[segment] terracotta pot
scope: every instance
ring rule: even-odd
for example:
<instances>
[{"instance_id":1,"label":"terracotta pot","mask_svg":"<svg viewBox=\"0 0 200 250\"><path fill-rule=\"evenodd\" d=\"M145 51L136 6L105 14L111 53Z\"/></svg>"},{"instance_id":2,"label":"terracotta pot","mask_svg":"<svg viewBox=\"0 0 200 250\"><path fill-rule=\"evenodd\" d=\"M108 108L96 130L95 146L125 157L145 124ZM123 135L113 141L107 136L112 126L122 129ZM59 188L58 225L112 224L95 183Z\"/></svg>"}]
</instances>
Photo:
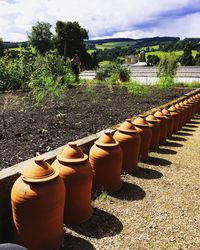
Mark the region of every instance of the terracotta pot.
<instances>
[{"instance_id":1,"label":"terracotta pot","mask_svg":"<svg viewBox=\"0 0 200 250\"><path fill-rule=\"evenodd\" d=\"M181 107L182 108L185 110L185 113L183 121L183 125L185 125L186 124L189 113L189 106L184 104L182 100L179 104Z\"/></svg>"},{"instance_id":2,"label":"terracotta pot","mask_svg":"<svg viewBox=\"0 0 200 250\"><path fill-rule=\"evenodd\" d=\"M169 110L165 109L162 109L162 113L166 116L167 120L167 129L168 127L167 132L167 138L170 138L172 136L174 127L174 119Z\"/></svg>"},{"instance_id":3,"label":"terracotta pot","mask_svg":"<svg viewBox=\"0 0 200 250\"><path fill-rule=\"evenodd\" d=\"M57 155L57 159L53 162L52 167L59 170L59 175L63 180L65 184L66 192L65 202L64 217L64 223L68 225L73 225L82 223L88 219L92 216L93 210L91 204L92 180L92 170L89 164L88 160L88 156L77 146L75 142L69 142L62 152Z\"/></svg>"},{"instance_id":4,"label":"terracotta pot","mask_svg":"<svg viewBox=\"0 0 200 250\"><path fill-rule=\"evenodd\" d=\"M120 189L122 184L120 174L121 176L122 162L123 157L122 152L122 150L118 143L109 132L105 132L95 143L91 148L89 154L89 160L92 168L94 172L93 185L93 190L96 191L102 191L104 190L108 192L114 192Z\"/></svg>"},{"instance_id":5,"label":"terracotta pot","mask_svg":"<svg viewBox=\"0 0 200 250\"><path fill-rule=\"evenodd\" d=\"M17 243L31 250L40 250L59 249L62 244L64 235L63 226L64 201L65 193L65 189L64 184L57 171L55 170L40 156L36 158L31 165L26 167L22 172L22 174L16 181L13 186L11 193L11 200L15 231L15 239Z\"/></svg>"},{"instance_id":6,"label":"terracotta pot","mask_svg":"<svg viewBox=\"0 0 200 250\"><path fill-rule=\"evenodd\" d=\"M167 109L169 110L171 115L173 116L174 122L173 133L177 133L179 129L179 124L180 114L179 110L178 112L173 104L170 108Z\"/></svg>"},{"instance_id":7,"label":"terracotta pot","mask_svg":"<svg viewBox=\"0 0 200 250\"><path fill-rule=\"evenodd\" d=\"M198 112L199 104L199 102L196 95L195 95L191 97L191 99L194 105L194 115Z\"/></svg>"},{"instance_id":8,"label":"terracotta pot","mask_svg":"<svg viewBox=\"0 0 200 250\"><path fill-rule=\"evenodd\" d=\"M192 117L192 115L193 107L191 106L193 106L192 103L189 102L187 98L186 100L183 101L183 104L188 107L188 110L186 118L186 123L189 122Z\"/></svg>"},{"instance_id":9,"label":"terracotta pot","mask_svg":"<svg viewBox=\"0 0 200 250\"><path fill-rule=\"evenodd\" d=\"M161 129L160 124L162 122L153 115L149 115L146 117L146 121L147 121L149 126L152 130L152 137L150 145L150 150L157 150L159 148L160 138Z\"/></svg>"},{"instance_id":10,"label":"terracotta pot","mask_svg":"<svg viewBox=\"0 0 200 250\"><path fill-rule=\"evenodd\" d=\"M180 112L179 128L179 130L182 128L185 117L186 116L187 118L187 114L185 113L185 109L178 104L180 103L176 103L175 106L176 110Z\"/></svg>"},{"instance_id":11,"label":"terracotta pot","mask_svg":"<svg viewBox=\"0 0 200 250\"><path fill-rule=\"evenodd\" d=\"M140 136L133 124L132 125L131 119L125 119L127 120L123 123L121 125L117 130L114 135L114 139L119 142L119 144L123 152L122 172L133 173L137 168L137 166L139 155L141 140Z\"/></svg>"},{"instance_id":12,"label":"terracotta pot","mask_svg":"<svg viewBox=\"0 0 200 250\"><path fill-rule=\"evenodd\" d=\"M144 116L140 116L134 120L133 123L135 125L136 129L139 133L141 137L141 143L140 148L139 159L142 161L146 160L148 158L148 154L150 150L150 147L152 135L152 131L148 124L149 123L145 120Z\"/></svg>"},{"instance_id":13,"label":"terracotta pot","mask_svg":"<svg viewBox=\"0 0 200 250\"><path fill-rule=\"evenodd\" d=\"M160 136L160 144L166 143L165 142L167 138L168 128L167 117L163 114L161 110L159 110L155 112L154 115L157 119L159 119L161 123L160 124L161 129Z\"/></svg>"}]
</instances>

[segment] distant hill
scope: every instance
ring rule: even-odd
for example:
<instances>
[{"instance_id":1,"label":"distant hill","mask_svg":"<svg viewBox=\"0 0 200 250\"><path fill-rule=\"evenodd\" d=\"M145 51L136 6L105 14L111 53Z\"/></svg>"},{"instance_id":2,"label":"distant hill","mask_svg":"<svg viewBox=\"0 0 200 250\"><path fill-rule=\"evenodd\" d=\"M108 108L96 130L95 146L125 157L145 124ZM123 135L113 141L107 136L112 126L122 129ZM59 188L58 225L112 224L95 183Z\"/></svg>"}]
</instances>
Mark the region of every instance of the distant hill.
<instances>
[{"instance_id":1,"label":"distant hill","mask_svg":"<svg viewBox=\"0 0 200 250\"><path fill-rule=\"evenodd\" d=\"M128 45L129 46L133 46L134 48L138 48L151 46L164 44L171 43L175 43L181 39L178 37L153 37L151 38L134 39L128 38L110 38L106 39L90 40L84 42L88 45L89 49L93 49L95 45L100 45L108 43L113 43L113 45L115 44L118 46L124 44Z\"/></svg>"},{"instance_id":2,"label":"distant hill","mask_svg":"<svg viewBox=\"0 0 200 250\"><path fill-rule=\"evenodd\" d=\"M13 42L5 41L4 43L3 41L4 47L5 48L18 48L20 45L25 48L28 46L28 42L27 41L21 42Z\"/></svg>"},{"instance_id":3,"label":"distant hill","mask_svg":"<svg viewBox=\"0 0 200 250\"><path fill-rule=\"evenodd\" d=\"M186 38L182 40L178 37L172 37L164 36L166 37L161 37L143 38L139 39L125 38L112 38L102 39L90 40L86 40L85 43L87 45L88 49L94 49L98 48L99 45L105 45L107 44L109 48L116 47L126 47L130 46L136 49L142 48L143 47L147 47L151 46L175 43L179 41L183 41L194 43L200 43L200 38ZM7 48L16 48L20 45L25 48L28 46L28 41L18 42L12 42L6 41L2 43L4 43L4 47Z\"/></svg>"}]
</instances>

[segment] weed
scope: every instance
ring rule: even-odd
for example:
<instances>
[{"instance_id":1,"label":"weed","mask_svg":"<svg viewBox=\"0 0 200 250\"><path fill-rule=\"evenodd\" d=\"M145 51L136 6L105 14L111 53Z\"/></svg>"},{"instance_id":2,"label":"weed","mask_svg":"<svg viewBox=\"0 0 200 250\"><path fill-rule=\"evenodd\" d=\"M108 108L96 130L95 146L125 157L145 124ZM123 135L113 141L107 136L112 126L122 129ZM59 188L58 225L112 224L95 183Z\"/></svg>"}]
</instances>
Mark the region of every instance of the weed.
<instances>
[{"instance_id":1,"label":"weed","mask_svg":"<svg viewBox=\"0 0 200 250\"><path fill-rule=\"evenodd\" d=\"M150 92L149 87L145 85L141 84L136 81L131 81L127 83L127 86L128 92L137 96L145 96L149 94Z\"/></svg>"},{"instance_id":2,"label":"weed","mask_svg":"<svg viewBox=\"0 0 200 250\"><path fill-rule=\"evenodd\" d=\"M59 111L58 111L56 115L57 118L62 119L65 115L65 114Z\"/></svg>"},{"instance_id":3,"label":"weed","mask_svg":"<svg viewBox=\"0 0 200 250\"><path fill-rule=\"evenodd\" d=\"M108 193L106 191L102 191L99 197L99 200L103 201L107 200L108 196Z\"/></svg>"}]
</instances>

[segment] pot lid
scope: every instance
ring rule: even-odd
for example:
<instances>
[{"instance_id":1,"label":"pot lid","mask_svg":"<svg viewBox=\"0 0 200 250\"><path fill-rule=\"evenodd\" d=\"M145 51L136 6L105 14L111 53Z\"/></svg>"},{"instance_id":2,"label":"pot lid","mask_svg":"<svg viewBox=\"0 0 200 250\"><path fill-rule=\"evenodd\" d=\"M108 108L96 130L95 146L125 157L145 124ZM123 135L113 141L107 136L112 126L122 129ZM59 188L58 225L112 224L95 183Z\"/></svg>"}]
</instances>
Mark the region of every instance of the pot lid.
<instances>
[{"instance_id":1,"label":"pot lid","mask_svg":"<svg viewBox=\"0 0 200 250\"><path fill-rule=\"evenodd\" d=\"M133 121L133 123L135 126L148 127L149 127L148 123L145 119L144 116L141 115Z\"/></svg>"},{"instance_id":2,"label":"pot lid","mask_svg":"<svg viewBox=\"0 0 200 250\"><path fill-rule=\"evenodd\" d=\"M188 101L187 99L183 101L183 104L186 105L191 105Z\"/></svg>"},{"instance_id":3,"label":"pot lid","mask_svg":"<svg viewBox=\"0 0 200 250\"><path fill-rule=\"evenodd\" d=\"M157 118L161 118L161 119L165 118L165 115L163 114L161 110L157 110L154 114L155 117Z\"/></svg>"},{"instance_id":4,"label":"pot lid","mask_svg":"<svg viewBox=\"0 0 200 250\"><path fill-rule=\"evenodd\" d=\"M118 129L119 131L124 132L134 133L137 132L137 131L131 120L132 119L126 119L120 126Z\"/></svg>"},{"instance_id":5,"label":"pot lid","mask_svg":"<svg viewBox=\"0 0 200 250\"><path fill-rule=\"evenodd\" d=\"M55 170L55 169L51 167L51 165L46 162L43 157L44 156L36 156L33 161L29 166L25 167L23 171L20 173L22 174L21 177L24 181L29 182L45 182L53 179L57 177L59 174L58 170Z\"/></svg>"},{"instance_id":6,"label":"pot lid","mask_svg":"<svg viewBox=\"0 0 200 250\"><path fill-rule=\"evenodd\" d=\"M84 154L81 148L77 146L76 142L69 142L61 153L57 155L57 159L60 161L68 163L77 163L85 161L89 158L88 157L86 154Z\"/></svg>"},{"instance_id":7,"label":"pot lid","mask_svg":"<svg viewBox=\"0 0 200 250\"><path fill-rule=\"evenodd\" d=\"M155 116L151 114L150 116L149 114L146 118L146 121L156 123L160 123L160 120L155 117Z\"/></svg>"},{"instance_id":8,"label":"pot lid","mask_svg":"<svg viewBox=\"0 0 200 250\"><path fill-rule=\"evenodd\" d=\"M171 116L171 115L170 111L164 108L163 110L162 108L162 113L166 116Z\"/></svg>"},{"instance_id":9,"label":"pot lid","mask_svg":"<svg viewBox=\"0 0 200 250\"><path fill-rule=\"evenodd\" d=\"M167 109L171 112L175 112L178 113L176 107L173 105L169 108Z\"/></svg>"},{"instance_id":10,"label":"pot lid","mask_svg":"<svg viewBox=\"0 0 200 250\"><path fill-rule=\"evenodd\" d=\"M186 107L190 106L182 101L178 104L183 108Z\"/></svg>"},{"instance_id":11,"label":"pot lid","mask_svg":"<svg viewBox=\"0 0 200 250\"><path fill-rule=\"evenodd\" d=\"M181 110L185 108L181 107L179 103L176 103L175 106L176 109L180 109Z\"/></svg>"},{"instance_id":12,"label":"pot lid","mask_svg":"<svg viewBox=\"0 0 200 250\"><path fill-rule=\"evenodd\" d=\"M98 146L109 147L113 147L119 145L119 143L115 140L110 132L104 132L104 134L96 141L95 142L96 145Z\"/></svg>"}]
</instances>

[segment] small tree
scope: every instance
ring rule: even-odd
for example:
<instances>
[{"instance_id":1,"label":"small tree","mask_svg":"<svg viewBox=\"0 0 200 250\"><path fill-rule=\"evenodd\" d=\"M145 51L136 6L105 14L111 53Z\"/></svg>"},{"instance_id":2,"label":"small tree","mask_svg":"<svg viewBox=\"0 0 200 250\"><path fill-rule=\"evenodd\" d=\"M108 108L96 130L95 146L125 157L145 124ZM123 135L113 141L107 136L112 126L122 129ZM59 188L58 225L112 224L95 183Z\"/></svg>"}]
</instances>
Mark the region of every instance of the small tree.
<instances>
[{"instance_id":1,"label":"small tree","mask_svg":"<svg viewBox=\"0 0 200 250\"><path fill-rule=\"evenodd\" d=\"M53 35L51 31L50 32L51 26L51 24L44 22L39 22L34 26L32 27L32 31L30 35L28 36L30 44L34 47L35 47L38 52L42 54L44 54L52 48L52 39Z\"/></svg>"},{"instance_id":2,"label":"small tree","mask_svg":"<svg viewBox=\"0 0 200 250\"><path fill-rule=\"evenodd\" d=\"M200 66L200 53L197 53L195 57L194 62L195 66Z\"/></svg>"},{"instance_id":3,"label":"small tree","mask_svg":"<svg viewBox=\"0 0 200 250\"><path fill-rule=\"evenodd\" d=\"M3 56L4 50L4 46L2 38L0 38L0 56Z\"/></svg>"},{"instance_id":4,"label":"small tree","mask_svg":"<svg viewBox=\"0 0 200 250\"><path fill-rule=\"evenodd\" d=\"M187 44L184 49L184 52L181 58L180 59L181 65L186 66L191 66L193 65L193 61L192 50L190 44Z\"/></svg>"},{"instance_id":5,"label":"small tree","mask_svg":"<svg viewBox=\"0 0 200 250\"><path fill-rule=\"evenodd\" d=\"M172 86L170 85L173 85L174 81L174 77L176 76L178 64L178 59L175 53L165 53L161 58L160 62L158 66L158 71L159 81L158 85L163 88L167 88Z\"/></svg>"},{"instance_id":6,"label":"small tree","mask_svg":"<svg viewBox=\"0 0 200 250\"><path fill-rule=\"evenodd\" d=\"M45 101L51 102L57 106L58 106L59 102L64 96L66 89L74 84L75 79L70 66L70 62L64 60L63 57L53 52L49 52L44 56L38 55L35 62L35 70L32 74L30 79L29 86L35 102L36 104L41 105L45 104Z\"/></svg>"}]
</instances>

